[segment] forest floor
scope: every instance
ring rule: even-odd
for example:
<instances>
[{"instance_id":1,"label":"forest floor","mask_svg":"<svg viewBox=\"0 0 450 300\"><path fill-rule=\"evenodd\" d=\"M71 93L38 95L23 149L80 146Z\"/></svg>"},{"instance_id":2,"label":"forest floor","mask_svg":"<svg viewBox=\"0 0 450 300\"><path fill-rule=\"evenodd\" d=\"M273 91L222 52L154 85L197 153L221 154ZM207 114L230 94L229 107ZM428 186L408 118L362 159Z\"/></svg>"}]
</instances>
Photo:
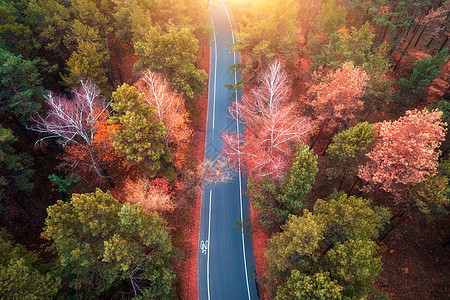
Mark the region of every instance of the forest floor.
<instances>
[{"instance_id":1,"label":"forest floor","mask_svg":"<svg viewBox=\"0 0 450 300\"><path fill-rule=\"evenodd\" d=\"M432 222L427 222L426 220L414 218L408 219L388 235L381 248L383 251L382 259L383 263L383 270L376 280L376 285L394 299L399 299L403 300L412 299L450 299L450 290L448 284L449 280L450 252L450 246L444 247L444 243L449 240L450 224L450 217L448 216L444 219Z\"/></svg>"}]
</instances>

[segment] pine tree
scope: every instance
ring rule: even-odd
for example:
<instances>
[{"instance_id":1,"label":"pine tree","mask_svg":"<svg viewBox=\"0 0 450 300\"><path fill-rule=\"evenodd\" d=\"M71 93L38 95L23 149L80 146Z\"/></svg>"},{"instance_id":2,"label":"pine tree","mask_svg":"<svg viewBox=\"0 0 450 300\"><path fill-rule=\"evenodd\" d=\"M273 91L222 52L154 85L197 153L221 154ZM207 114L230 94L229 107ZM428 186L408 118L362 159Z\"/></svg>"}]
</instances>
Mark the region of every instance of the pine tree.
<instances>
[{"instance_id":1,"label":"pine tree","mask_svg":"<svg viewBox=\"0 0 450 300\"><path fill-rule=\"evenodd\" d=\"M159 175L164 175L171 179L174 174L174 170L172 166L172 157L164 137L166 133L166 129L163 123L158 119L155 107L149 105L144 102L144 95L138 92L136 88L123 83L113 94L114 101L111 105L116 112L110 119L111 124L120 124L120 127L114 131L113 142L114 147L124 156L130 161L138 164L149 177L153 177Z\"/></svg>"},{"instance_id":2,"label":"pine tree","mask_svg":"<svg viewBox=\"0 0 450 300\"><path fill-rule=\"evenodd\" d=\"M110 193L105 193L98 189L94 192L86 194L73 194L70 202L63 202L59 200L56 204L47 208L48 216L45 222L44 234L47 239L54 242L52 248L58 256L58 261L62 268L62 272L67 274L64 284L76 290L78 296L83 298L96 297L107 291L121 280L129 282L132 287L134 295L144 292L152 298L166 297L171 293L174 276L170 263L172 248L171 240L163 220L155 214L145 214L140 207L127 204L123 205L113 198Z\"/></svg>"}]
</instances>

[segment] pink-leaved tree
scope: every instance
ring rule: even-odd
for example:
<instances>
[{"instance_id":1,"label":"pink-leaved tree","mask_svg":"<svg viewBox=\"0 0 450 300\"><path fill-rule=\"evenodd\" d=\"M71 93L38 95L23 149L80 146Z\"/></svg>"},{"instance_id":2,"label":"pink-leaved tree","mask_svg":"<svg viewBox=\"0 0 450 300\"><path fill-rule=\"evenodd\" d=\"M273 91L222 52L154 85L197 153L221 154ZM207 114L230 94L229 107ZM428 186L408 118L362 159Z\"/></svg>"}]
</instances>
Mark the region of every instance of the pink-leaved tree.
<instances>
[{"instance_id":1,"label":"pink-leaved tree","mask_svg":"<svg viewBox=\"0 0 450 300\"><path fill-rule=\"evenodd\" d=\"M257 176L264 176L269 175L280 178L285 172L290 160L293 156L297 145L308 138L314 126L309 119L298 115L298 105L289 101L291 90L287 74L284 70L281 62L277 60L269 66L264 74L260 85L242 96L241 102L235 102L229 110L233 118L245 124L245 132L227 132L223 135L224 147L224 153L234 161L241 160L252 173Z\"/></svg>"},{"instance_id":2,"label":"pink-leaved tree","mask_svg":"<svg viewBox=\"0 0 450 300\"><path fill-rule=\"evenodd\" d=\"M156 108L159 120L165 125L167 132L165 138L174 157L175 164L179 167L185 162L186 158L188 144L193 131L188 124L188 115L182 95L175 91L170 89L168 82L159 74L148 70L144 73L139 81L135 85L140 92L144 94L144 99L146 103Z\"/></svg>"},{"instance_id":3,"label":"pink-leaved tree","mask_svg":"<svg viewBox=\"0 0 450 300\"><path fill-rule=\"evenodd\" d=\"M445 138L446 128L441 119L442 113L438 110L429 111L426 109L421 110L407 111L404 116L395 121L385 121L374 125L377 132L377 136L373 150L366 155L369 159L366 165L360 167L358 176L367 183L364 188L365 191L374 191L373 198L380 189L397 194L401 193L406 187L419 183L436 174L440 152L438 149Z\"/></svg>"},{"instance_id":4,"label":"pink-leaved tree","mask_svg":"<svg viewBox=\"0 0 450 300\"><path fill-rule=\"evenodd\" d=\"M330 126L334 127L338 127L341 122L353 118L355 112L363 108L363 103L361 99L369 78L367 74L362 68L354 66L352 62L347 62L339 69L332 71L328 74L322 77L317 74L313 75L315 83L308 89L309 103L314 109L314 113L318 121L322 123L316 138L319 136L325 126L330 122ZM316 141L314 141L311 147L313 147Z\"/></svg>"}]
</instances>

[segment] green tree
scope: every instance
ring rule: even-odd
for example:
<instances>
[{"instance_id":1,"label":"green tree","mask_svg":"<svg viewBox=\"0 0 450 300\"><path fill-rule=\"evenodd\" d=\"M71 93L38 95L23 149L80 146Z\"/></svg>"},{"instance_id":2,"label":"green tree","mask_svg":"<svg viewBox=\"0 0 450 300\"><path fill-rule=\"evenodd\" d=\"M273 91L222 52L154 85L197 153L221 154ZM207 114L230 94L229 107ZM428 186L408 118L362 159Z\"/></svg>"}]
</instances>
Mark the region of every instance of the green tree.
<instances>
[{"instance_id":1,"label":"green tree","mask_svg":"<svg viewBox=\"0 0 450 300\"><path fill-rule=\"evenodd\" d=\"M317 157L309 147L305 144L301 144L297 150L296 156L293 161L291 166L284 179L275 179L267 176L260 179L256 178L251 178L248 182L248 187L252 202L261 214L261 223L267 230L274 230L282 224L284 224L289 214L296 214L303 206L306 199L306 195L311 191L311 187L315 180L316 173L318 172L317 161Z\"/></svg>"},{"instance_id":2,"label":"green tree","mask_svg":"<svg viewBox=\"0 0 450 300\"><path fill-rule=\"evenodd\" d=\"M449 205L449 194L450 190L448 184L449 182L447 176L437 175L430 178L411 187L406 190L406 198L408 205L413 205L429 219L440 215L447 214L447 208Z\"/></svg>"},{"instance_id":3,"label":"green tree","mask_svg":"<svg viewBox=\"0 0 450 300\"><path fill-rule=\"evenodd\" d=\"M244 17L239 31L236 35L236 44L233 45L233 52L243 52L249 56L249 60L243 72L251 71L250 75L257 75L271 63L276 56L291 64L295 61L298 54L296 48L298 43L299 33L299 24L297 18L299 11L299 7L297 1L291 0L277 0L273 1L267 0L258 0L253 2L248 12Z\"/></svg>"},{"instance_id":4,"label":"green tree","mask_svg":"<svg viewBox=\"0 0 450 300\"><path fill-rule=\"evenodd\" d=\"M335 32L339 29L345 26L347 13L345 7L342 5L338 4L336 0L328 0L323 3L318 15L316 19L316 30L320 33L329 36Z\"/></svg>"},{"instance_id":5,"label":"green tree","mask_svg":"<svg viewBox=\"0 0 450 300\"><path fill-rule=\"evenodd\" d=\"M173 89L175 89L181 93L186 97L192 99L204 90L205 84L205 80L207 76L206 72L196 67L197 55L199 47L197 38L194 36L192 27L178 27L170 23L163 28L159 26L155 26L147 29L147 34L143 40L136 41L134 45L136 54L141 57L140 61L136 63L135 69L140 70L148 68L152 71L160 72L168 81Z\"/></svg>"},{"instance_id":6,"label":"green tree","mask_svg":"<svg viewBox=\"0 0 450 300\"><path fill-rule=\"evenodd\" d=\"M70 32L72 19L70 6L68 2L57 0L29 0L28 6L26 12L27 15L34 28L39 35L39 43L46 49L63 56L62 59L66 59L68 54L64 41L66 37Z\"/></svg>"},{"instance_id":7,"label":"green tree","mask_svg":"<svg viewBox=\"0 0 450 300\"><path fill-rule=\"evenodd\" d=\"M335 135L331 144L326 151L327 155L328 155L332 165L326 170L327 175L331 178L341 177L340 188L345 178L351 178L357 176L358 165L361 164L365 154L371 150L370 148L375 139L376 133L373 125L367 122L363 122L356 125Z\"/></svg>"},{"instance_id":8,"label":"green tree","mask_svg":"<svg viewBox=\"0 0 450 300\"><path fill-rule=\"evenodd\" d=\"M164 137L166 129L162 122L158 119L156 108L145 103L143 94L139 93L135 87L131 87L126 84L122 84L113 95L114 100L110 106L115 110L115 114L109 119L112 124L120 124L119 128L114 130L113 139L113 146L124 156L130 161L138 164L149 177L154 177L158 175L164 175L171 179L174 174L174 168L170 151Z\"/></svg>"},{"instance_id":9,"label":"green tree","mask_svg":"<svg viewBox=\"0 0 450 300\"><path fill-rule=\"evenodd\" d=\"M59 277L53 277L50 273L46 274L42 274L38 269L33 266L37 263L37 255L28 251L22 246L18 244L14 244L11 240L11 236L2 228L0 228L0 298L5 299L50 299L54 297L58 291L61 281Z\"/></svg>"},{"instance_id":10,"label":"green tree","mask_svg":"<svg viewBox=\"0 0 450 300\"><path fill-rule=\"evenodd\" d=\"M17 142L18 139L14 135L12 131L3 127L0 124L0 164L1 168L0 175L0 200L6 197L11 197L17 190L28 191L34 189L34 184L32 181L32 177L35 172L31 169L32 163L32 157L26 153L18 154L12 145Z\"/></svg>"},{"instance_id":11,"label":"green tree","mask_svg":"<svg viewBox=\"0 0 450 300\"><path fill-rule=\"evenodd\" d=\"M41 80L38 71L36 61L32 61L24 59L19 55L17 56L1 48L0 49L0 114L5 118L10 113L15 117L21 120L22 123L25 123L30 114L35 112L40 109L43 101L44 90L41 84Z\"/></svg>"},{"instance_id":12,"label":"green tree","mask_svg":"<svg viewBox=\"0 0 450 300\"><path fill-rule=\"evenodd\" d=\"M371 53L371 49L373 38L376 36L372 32L370 24L367 21L361 28L357 29L352 27L350 31L346 30L342 30L332 35L328 44L322 49L321 53L315 56L314 59L317 66L327 66L335 69L336 68L342 67L342 64L348 61L352 61L355 65L360 66L366 64Z\"/></svg>"},{"instance_id":13,"label":"green tree","mask_svg":"<svg viewBox=\"0 0 450 300\"><path fill-rule=\"evenodd\" d=\"M373 240L378 237L379 232L390 219L389 209L382 207L373 207L370 200L335 192L326 200L317 200L312 213L305 209L302 216L295 216L291 215L285 225L281 226L282 230L271 238L266 254L268 265L265 277L268 283L267 288L274 295L278 288L278 299L299 299L292 296L302 293L306 299L327 299L319 293L331 293L331 298L342 299L339 295L339 286L343 287L342 295L347 297L366 298L370 295L383 295L373 288L371 283L381 270L381 260L376 255L378 248ZM313 285L317 294L311 296ZM321 273L329 273L328 277ZM291 279L292 274L296 275Z\"/></svg>"},{"instance_id":14,"label":"green tree","mask_svg":"<svg viewBox=\"0 0 450 300\"><path fill-rule=\"evenodd\" d=\"M78 45L77 51L73 52L69 59L68 59L66 68L69 74L67 76L63 76L63 79L68 86L72 87L78 84L81 79L89 78L96 84L104 90L107 88L108 80L107 74L108 70L107 66L105 66L105 62L109 60L109 57L105 56L105 52L100 50L95 43L81 41Z\"/></svg>"},{"instance_id":15,"label":"green tree","mask_svg":"<svg viewBox=\"0 0 450 300\"><path fill-rule=\"evenodd\" d=\"M368 240L351 240L344 243L338 244L325 255L326 264L330 271L331 277L337 280L344 288L343 295L350 297L360 297L369 293L370 289L370 283L374 281L382 269L381 257L377 256L378 247L375 242Z\"/></svg>"},{"instance_id":16,"label":"green tree","mask_svg":"<svg viewBox=\"0 0 450 300\"><path fill-rule=\"evenodd\" d=\"M321 199L317 200L314 206L313 212L317 220L325 226L324 236L326 244L333 243L337 241L341 242L351 240L371 240L377 238L380 230L390 221L390 213L388 209L382 206L378 206L372 207L371 200L360 197L346 195L344 192L335 192L330 195L326 201Z\"/></svg>"},{"instance_id":17,"label":"green tree","mask_svg":"<svg viewBox=\"0 0 450 300\"><path fill-rule=\"evenodd\" d=\"M30 23L26 15L23 12L27 9L28 0L5 0L0 2L0 48L4 49L16 55L20 55L27 59L32 59L31 55L36 49L37 45L35 40L34 40L32 31L30 27Z\"/></svg>"},{"instance_id":18,"label":"green tree","mask_svg":"<svg viewBox=\"0 0 450 300\"><path fill-rule=\"evenodd\" d=\"M297 270L293 270L285 286L279 286L275 300L293 300L297 299L314 300L328 300L335 299L337 300L342 299L342 293L343 287L338 284L336 280L332 280L328 272L315 273L311 276L306 275Z\"/></svg>"},{"instance_id":19,"label":"green tree","mask_svg":"<svg viewBox=\"0 0 450 300\"><path fill-rule=\"evenodd\" d=\"M307 195L311 190L313 184L318 170L317 156L309 148L306 144L302 144L298 148L291 167L288 172L283 184L282 189L284 193L281 197L279 201L285 204L289 211L293 213L297 212L302 208Z\"/></svg>"},{"instance_id":20,"label":"green tree","mask_svg":"<svg viewBox=\"0 0 450 300\"><path fill-rule=\"evenodd\" d=\"M398 81L398 91L394 95L394 100L398 102L407 105L422 98L434 79L439 75L440 69L448 60L449 51L447 49L442 51L433 58L428 56L415 62L413 71L411 75L408 79L404 78L400 78Z\"/></svg>"},{"instance_id":21,"label":"green tree","mask_svg":"<svg viewBox=\"0 0 450 300\"><path fill-rule=\"evenodd\" d=\"M307 270L311 268L310 264L315 260L317 251L323 238L323 233L325 229L324 224L317 221L315 216L310 212L305 209L302 216L291 215L285 224L281 227L282 231L271 238L269 246L265 254L268 264L269 274L277 277L281 274L285 274L294 269Z\"/></svg>"},{"instance_id":22,"label":"green tree","mask_svg":"<svg viewBox=\"0 0 450 300\"><path fill-rule=\"evenodd\" d=\"M174 276L170 263L172 248L171 240L163 220L155 214L145 214L139 206L133 206L129 204L122 205L108 193L103 192L97 188L96 192L84 194L73 194L70 202L64 202L60 200L54 205L47 208L48 216L45 222L44 234L46 238L54 242L52 248L58 256L58 260L64 271L65 276L64 283L75 289L79 297L86 298L96 297L121 281L130 285L133 289L136 296L138 290L153 299L168 297L172 291Z\"/></svg>"}]
</instances>

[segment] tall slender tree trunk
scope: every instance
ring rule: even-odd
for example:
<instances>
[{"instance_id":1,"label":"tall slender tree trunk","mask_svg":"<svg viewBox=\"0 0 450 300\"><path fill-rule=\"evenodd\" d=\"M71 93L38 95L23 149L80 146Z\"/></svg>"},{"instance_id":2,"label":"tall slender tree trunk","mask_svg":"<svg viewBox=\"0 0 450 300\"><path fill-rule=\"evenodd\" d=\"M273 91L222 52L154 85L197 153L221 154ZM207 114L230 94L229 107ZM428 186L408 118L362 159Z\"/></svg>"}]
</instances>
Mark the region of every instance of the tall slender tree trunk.
<instances>
[{"instance_id":1,"label":"tall slender tree trunk","mask_svg":"<svg viewBox=\"0 0 450 300\"><path fill-rule=\"evenodd\" d=\"M448 35L447 35L444 41L441 45L440 50L439 48L439 52L443 50L444 47L448 41Z\"/></svg>"},{"instance_id":2,"label":"tall slender tree trunk","mask_svg":"<svg viewBox=\"0 0 450 300\"><path fill-rule=\"evenodd\" d=\"M355 181L351 187L348 193L349 194L350 194L356 185L357 183L360 179L358 176Z\"/></svg>"},{"instance_id":3,"label":"tall slender tree trunk","mask_svg":"<svg viewBox=\"0 0 450 300\"><path fill-rule=\"evenodd\" d=\"M416 47L418 45L419 41L421 38L423 34L427 27L427 26L426 24L423 28L423 29L420 34L416 41L416 44L415 42L414 47Z\"/></svg>"},{"instance_id":4,"label":"tall slender tree trunk","mask_svg":"<svg viewBox=\"0 0 450 300\"><path fill-rule=\"evenodd\" d=\"M323 129L328 122L330 118L328 116L323 122L319 131L310 147L310 150L312 150L318 139Z\"/></svg>"}]
</instances>

